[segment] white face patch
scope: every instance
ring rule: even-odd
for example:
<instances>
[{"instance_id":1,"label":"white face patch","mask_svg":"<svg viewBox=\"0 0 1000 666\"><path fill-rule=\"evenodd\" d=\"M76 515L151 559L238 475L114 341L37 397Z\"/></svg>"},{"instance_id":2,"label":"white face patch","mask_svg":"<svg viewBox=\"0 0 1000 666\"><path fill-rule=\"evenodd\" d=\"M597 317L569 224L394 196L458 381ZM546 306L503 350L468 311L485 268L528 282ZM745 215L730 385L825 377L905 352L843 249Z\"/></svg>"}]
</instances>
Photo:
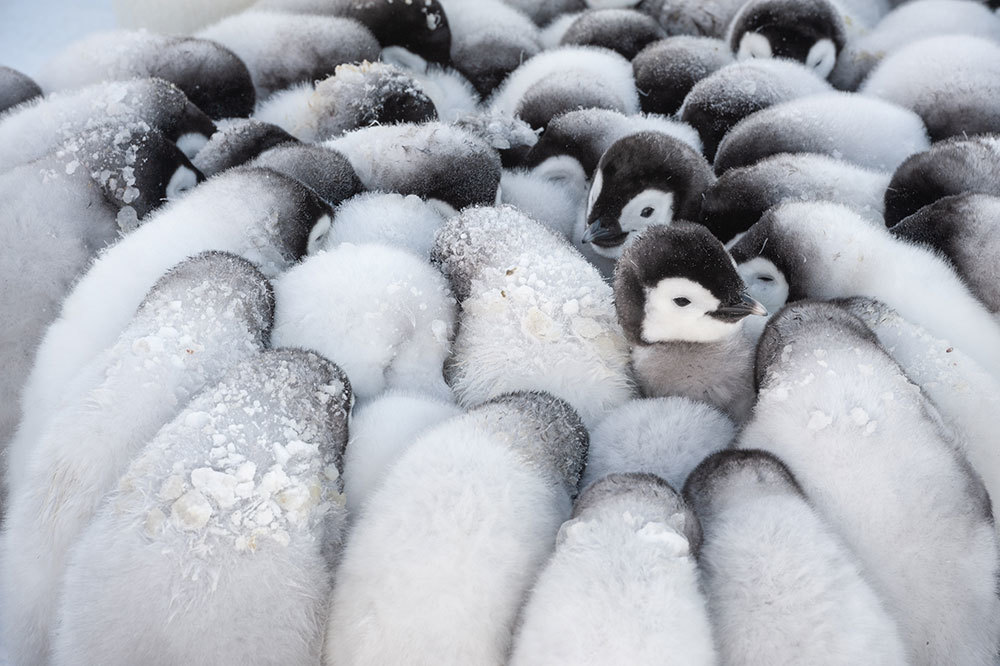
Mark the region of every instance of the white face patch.
<instances>
[{"instance_id":1,"label":"white face patch","mask_svg":"<svg viewBox=\"0 0 1000 666\"><path fill-rule=\"evenodd\" d=\"M686 278L663 278L655 287L647 289L641 333L642 339L648 343L685 341L690 342L713 342L729 337L737 331L741 322L726 322L707 315L719 307L720 301L701 285Z\"/></svg>"},{"instance_id":2,"label":"white face patch","mask_svg":"<svg viewBox=\"0 0 1000 666\"><path fill-rule=\"evenodd\" d=\"M591 213L594 205L601 192L603 185L603 177L602 172L599 168L595 173L591 186L587 206L587 218L589 219Z\"/></svg>"},{"instance_id":3,"label":"white face patch","mask_svg":"<svg viewBox=\"0 0 1000 666\"><path fill-rule=\"evenodd\" d=\"M324 249L325 241L332 224L331 216L324 214L316 223L310 232L307 244L307 254L312 255L319 251Z\"/></svg>"},{"instance_id":4,"label":"white face patch","mask_svg":"<svg viewBox=\"0 0 1000 666\"><path fill-rule=\"evenodd\" d=\"M168 200L175 200L191 189L197 186L198 181L195 172L186 166L180 166L171 177L166 187L165 193Z\"/></svg>"},{"instance_id":5,"label":"white face patch","mask_svg":"<svg viewBox=\"0 0 1000 666\"><path fill-rule=\"evenodd\" d=\"M814 70L817 75L821 78L826 78L834 68L836 60L836 49L832 40L828 39L821 39L812 46L806 58L805 65Z\"/></svg>"},{"instance_id":6,"label":"white face patch","mask_svg":"<svg viewBox=\"0 0 1000 666\"><path fill-rule=\"evenodd\" d=\"M747 32L741 37L739 48L737 54L737 60L743 60L753 58L771 58L773 54L769 40L764 36L758 33L752 32Z\"/></svg>"},{"instance_id":7,"label":"white face patch","mask_svg":"<svg viewBox=\"0 0 1000 666\"><path fill-rule=\"evenodd\" d=\"M623 208L619 218L619 225L624 232L637 232L655 224L669 224L673 219L674 193L655 189L647 189L632 198Z\"/></svg>"},{"instance_id":8,"label":"white face patch","mask_svg":"<svg viewBox=\"0 0 1000 666\"><path fill-rule=\"evenodd\" d=\"M192 159L204 146L208 141L208 137L199 133L187 133L177 138L176 145L188 159Z\"/></svg>"},{"instance_id":9,"label":"white face patch","mask_svg":"<svg viewBox=\"0 0 1000 666\"><path fill-rule=\"evenodd\" d=\"M789 286L785 277L770 260L762 257L756 257L736 267L738 271L747 286L747 292L767 309L769 313L775 313L786 304L789 293Z\"/></svg>"}]
</instances>

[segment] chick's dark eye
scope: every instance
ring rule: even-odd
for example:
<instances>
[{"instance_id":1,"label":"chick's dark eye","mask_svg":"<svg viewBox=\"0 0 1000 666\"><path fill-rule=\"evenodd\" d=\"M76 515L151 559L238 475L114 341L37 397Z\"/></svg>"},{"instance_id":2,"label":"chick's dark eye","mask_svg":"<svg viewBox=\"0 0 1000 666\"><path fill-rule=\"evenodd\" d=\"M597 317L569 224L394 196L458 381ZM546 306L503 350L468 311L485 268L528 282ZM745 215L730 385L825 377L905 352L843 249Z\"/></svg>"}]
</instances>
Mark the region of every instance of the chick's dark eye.
<instances>
[{"instance_id":1,"label":"chick's dark eye","mask_svg":"<svg viewBox=\"0 0 1000 666\"><path fill-rule=\"evenodd\" d=\"M648 218L654 213L654 209L651 207L646 207L640 212L640 216L644 218Z\"/></svg>"},{"instance_id":2,"label":"chick's dark eye","mask_svg":"<svg viewBox=\"0 0 1000 666\"><path fill-rule=\"evenodd\" d=\"M690 300L684 297L679 297L672 300L676 305L681 307L685 307L690 304Z\"/></svg>"},{"instance_id":3,"label":"chick's dark eye","mask_svg":"<svg viewBox=\"0 0 1000 666\"><path fill-rule=\"evenodd\" d=\"M774 278L770 276L766 275L761 275L757 276L757 280L769 283L774 281Z\"/></svg>"}]
</instances>

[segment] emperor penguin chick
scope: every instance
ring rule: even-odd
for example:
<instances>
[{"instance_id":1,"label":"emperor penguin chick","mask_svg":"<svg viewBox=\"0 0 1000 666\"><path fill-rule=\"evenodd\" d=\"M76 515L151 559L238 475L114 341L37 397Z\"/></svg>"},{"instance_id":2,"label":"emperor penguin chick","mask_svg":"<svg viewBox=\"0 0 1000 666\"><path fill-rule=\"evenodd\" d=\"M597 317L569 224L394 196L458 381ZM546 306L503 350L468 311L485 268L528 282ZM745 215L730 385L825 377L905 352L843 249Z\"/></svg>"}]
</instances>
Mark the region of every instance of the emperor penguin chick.
<instances>
[{"instance_id":1,"label":"emperor penguin chick","mask_svg":"<svg viewBox=\"0 0 1000 666\"><path fill-rule=\"evenodd\" d=\"M544 393L516 393L502 396L426 431L397 461L357 517L336 575L324 653L325 664L494 664L506 661L517 614L537 572L551 552L558 526L568 518L586 453L587 433L577 414L566 403Z\"/></svg>"},{"instance_id":2,"label":"emperor penguin chick","mask_svg":"<svg viewBox=\"0 0 1000 666\"><path fill-rule=\"evenodd\" d=\"M684 665L715 665L717 661L705 599L701 591L694 554L699 550L700 534L697 518L668 484L652 474L612 474L588 486L575 502L572 518L560 527L554 553L536 581L520 617L510 665L594 665L624 663L640 666L657 664Z\"/></svg>"},{"instance_id":3,"label":"emperor penguin chick","mask_svg":"<svg viewBox=\"0 0 1000 666\"><path fill-rule=\"evenodd\" d=\"M335 221L325 239L323 249L332 250L342 243L361 244L383 244L406 250L423 259L429 259L437 230L444 221L446 208L431 202L426 202L414 195L403 195L396 193L364 192L343 201L336 209Z\"/></svg>"},{"instance_id":4,"label":"emperor penguin chick","mask_svg":"<svg viewBox=\"0 0 1000 666\"><path fill-rule=\"evenodd\" d=\"M848 666L860 663L883 666L903 666L909 663L896 623L872 589L853 553L813 509L788 468L772 454L755 450L731 450L713 454L695 469L684 488L684 497L700 520L703 538L698 559L722 663L738 663L750 666L790 666L801 664Z\"/></svg>"},{"instance_id":5,"label":"emperor penguin chick","mask_svg":"<svg viewBox=\"0 0 1000 666\"><path fill-rule=\"evenodd\" d=\"M182 199L158 211L150 220L99 257L63 302L61 313L46 332L22 394L22 421L11 445L8 478L14 482L23 474L23 454L30 449L78 371L118 337L155 281L175 263L205 250L229 251L253 261L265 275L274 276L306 253L312 235L329 228L330 210L316 195L299 183L267 169L237 168L214 177Z\"/></svg>"},{"instance_id":6,"label":"emperor penguin chick","mask_svg":"<svg viewBox=\"0 0 1000 666\"><path fill-rule=\"evenodd\" d=\"M283 129L275 125L251 118L232 118L218 123L218 129L192 160L193 164L206 176L211 176L232 167L245 164L263 152L275 146L287 143L297 143L296 139Z\"/></svg>"},{"instance_id":7,"label":"emperor penguin chick","mask_svg":"<svg viewBox=\"0 0 1000 666\"><path fill-rule=\"evenodd\" d=\"M0 114L26 101L33 99L42 95L42 90L34 80L17 70L0 65Z\"/></svg>"},{"instance_id":8,"label":"emperor penguin chick","mask_svg":"<svg viewBox=\"0 0 1000 666\"><path fill-rule=\"evenodd\" d=\"M327 205L334 206L365 190L347 157L339 152L319 145L296 143L288 143L269 148L249 162L248 166L270 169L298 181L316 193ZM309 248L310 252L316 251L322 244L323 234L319 234L312 239L317 242L311 244Z\"/></svg>"},{"instance_id":9,"label":"emperor penguin chick","mask_svg":"<svg viewBox=\"0 0 1000 666\"><path fill-rule=\"evenodd\" d=\"M640 103L643 112L668 115L674 115L680 108L686 96L695 84L715 71L734 61L727 43L719 39L689 35L678 35L651 43L631 60L637 89L640 93Z\"/></svg>"},{"instance_id":10,"label":"emperor penguin chick","mask_svg":"<svg viewBox=\"0 0 1000 666\"><path fill-rule=\"evenodd\" d=\"M631 346L632 366L641 391L647 397L678 395L708 402L727 413L739 424L747 418L755 397L752 376L756 329L745 326L745 318L751 315L767 315L767 309L746 294L746 286L722 244L704 226L678 221L672 226L655 226L647 229L628 247L617 265L614 281L615 305L620 323Z\"/></svg>"},{"instance_id":11,"label":"emperor penguin chick","mask_svg":"<svg viewBox=\"0 0 1000 666\"><path fill-rule=\"evenodd\" d=\"M994 665L1000 644L1000 599L995 588L1000 565L989 496L963 455L945 435L934 408L885 351L864 323L833 303L805 302L786 307L768 323L758 347L756 374L759 395L753 418L741 432L738 447L763 449L783 459L818 512L847 542L876 592L896 620L911 664Z\"/></svg>"},{"instance_id":12,"label":"emperor penguin chick","mask_svg":"<svg viewBox=\"0 0 1000 666\"><path fill-rule=\"evenodd\" d=\"M325 611L346 518L340 477L351 398L350 383L338 367L314 353L280 349L255 355L231 369L219 383L205 390L156 435L132 463L74 549L66 573L53 664L149 664L206 663L233 665L320 662Z\"/></svg>"},{"instance_id":13,"label":"emperor penguin chick","mask_svg":"<svg viewBox=\"0 0 1000 666\"><path fill-rule=\"evenodd\" d=\"M448 356L455 322L454 303L445 278L425 261L401 249L375 244L343 244L335 249L312 256L275 280L276 308L272 345L312 348L338 363L350 377L355 395L362 399L371 398L388 388L401 388L423 391L448 399L451 393L442 376L443 363Z\"/></svg>"},{"instance_id":14,"label":"emperor penguin chick","mask_svg":"<svg viewBox=\"0 0 1000 666\"><path fill-rule=\"evenodd\" d=\"M588 262L559 237L513 208L504 206L496 208L472 208L446 222L439 231L432 258L451 280L452 288L461 305L460 324L445 375L460 405L470 406L504 393L520 390L546 390L571 403L590 427L607 411L632 397L626 342L614 317L611 289Z\"/></svg>"},{"instance_id":15,"label":"emperor penguin chick","mask_svg":"<svg viewBox=\"0 0 1000 666\"><path fill-rule=\"evenodd\" d=\"M27 468L9 505L3 535L3 596L18 603L4 607L5 644L18 663L46 663L49 659L50 645L68 552L93 518L106 492L111 491L135 454L204 386L215 384L230 366L262 349L272 320L273 297L267 280L246 260L223 253L205 253L178 265L157 282L118 341L82 370L70 392L80 396L60 408L28 455Z\"/></svg>"},{"instance_id":16,"label":"emperor penguin chick","mask_svg":"<svg viewBox=\"0 0 1000 666\"><path fill-rule=\"evenodd\" d=\"M690 472L706 457L714 452L732 446L737 430L731 419L714 407L706 403L679 396L666 397L634 399L613 410L592 430L587 463L580 486L585 486L611 473L641 472L655 474L666 481L673 487L682 487Z\"/></svg>"},{"instance_id":17,"label":"emperor penguin chick","mask_svg":"<svg viewBox=\"0 0 1000 666\"><path fill-rule=\"evenodd\" d=\"M827 202L787 202L772 208L732 246L731 252L752 293L784 291L781 302L806 298L825 299L864 296L882 301L907 319L948 340L1000 380L1000 324L969 290L947 261L925 247L895 238L883 227L875 225L844 206ZM916 292L912 287L915 283L922 286Z\"/></svg>"}]
</instances>

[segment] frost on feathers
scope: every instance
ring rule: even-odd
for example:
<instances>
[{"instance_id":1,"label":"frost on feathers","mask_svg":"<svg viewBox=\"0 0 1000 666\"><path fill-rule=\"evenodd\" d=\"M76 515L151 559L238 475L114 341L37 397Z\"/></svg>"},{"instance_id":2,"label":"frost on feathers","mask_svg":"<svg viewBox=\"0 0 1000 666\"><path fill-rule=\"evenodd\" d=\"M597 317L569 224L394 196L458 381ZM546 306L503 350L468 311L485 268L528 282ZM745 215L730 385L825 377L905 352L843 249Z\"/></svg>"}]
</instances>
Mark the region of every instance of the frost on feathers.
<instances>
[{"instance_id":1,"label":"frost on feathers","mask_svg":"<svg viewBox=\"0 0 1000 666\"><path fill-rule=\"evenodd\" d=\"M901 48L885 58L871 73L861 87L861 93L892 102L917 113L923 119L933 142L949 137L1000 132L1000 111L995 103L1000 96L1000 44L992 40L964 35L927 38Z\"/></svg>"},{"instance_id":2,"label":"frost on feathers","mask_svg":"<svg viewBox=\"0 0 1000 666\"><path fill-rule=\"evenodd\" d=\"M324 651L326 664L494 664L506 661L517 613L537 571L550 553L557 529L568 516L586 451L587 432L569 405L546 394L510 394L439 424L411 444L386 475L355 521L336 578Z\"/></svg>"},{"instance_id":3,"label":"frost on feathers","mask_svg":"<svg viewBox=\"0 0 1000 666\"><path fill-rule=\"evenodd\" d=\"M334 138L357 128L401 122L417 123L437 119L436 109L417 81L395 66L364 61L359 64L341 64L336 67L333 75L312 85L309 81L278 93L262 103L255 115L258 119L278 125L301 141L312 143Z\"/></svg>"},{"instance_id":4,"label":"frost on feathers","mask_svg":"<svg viewBox=\"0 0 1000 666\"><path fill-rule=\"evenodd\" d=\"M203 386L215 384L229 367L262 349L273 315L273 297L267 280L247 261L222 253L206 253L180 264L158 281L118 340L81 371L69 392L79 397L62 405L28 455L26 473L17 480L17 492L12 496L3 536L3 597L19 601L6 610L4 641L22 664L47 662L55 619L55 612L68 552L94 516L104 495L112 489L132 458Z\"/></svg>"},{"instance_id":5,"label":"frost on feathers","mask_svg":"<svg viewBox=\"0 0 1000 666\"><path fill-rule=\"evenodd\" d=\"M644 472L657 475L676 488L682 487L689 473L709 454L730 446L736 434L735 425L726 415L710 405L682 397L634 399L613 410L593 429L585 473L580 485L585 486L610 473Z\"/></svg>"},{"instance_id":6,"label":"frost on feathers","mask_svg":"<svg viewBox=\"0 0 1000 666\"><path fill-rule=\"evenodd\" d=\"M173 83L185 93L191 101L212 118L247 116L253 111L255 99L253 84L246 66L235 54L219 44L203 39L162 35L141 30L115 30L91 34L68 45L47 62L37 80L45 91L66 90L101 82L147 77L157 77Z\"/></svg>"},{"instance_id":7,"label":"frost on feathers","mask_svg":"<svg viewBox=\"0 0 1000 666\"><path fill-rule=\"evenodd\" d=\"M838 92L807 96L772 106L752 114L734 126L720 143L714 165L716 173L721 175L727 169L751 164L767 156L783 152L796 153L807 152L818 153L845 160L870 169L892 171L910 155L929 148L927 131L920 117L910 110L882 100L857 94Z\"/></svg>"},{"instance_id":8,"label":"frost on feathers","mask_svg":"<svg viewBox=\"0 0 1000 666\"><path fill-rule=\"evenodd\" d=\"M636 666L663 664L707 666L717 663L708 608L701 590L695 557L701 537L697 519L674 490L656 476L645 474L617 474L601 479L582 492L575 505L572 519L560 526L554 553L539 575L521 615L510 664L514 666L630 664Z\"/></svg>"},{"instance_id":9,"label":"frost on feathers","mask_svg":"<svg viewBox=\"0 0 1000 666\"><path fill-rule=\"evenodd\" d=\"M351 396L348 380L336 366L314 354L290 349L260 353L233 368L222 381L197 395L171 423L165 426L134 460L72 551L60 611L54 663L147 664L155 666L198 661L235 666L257 663L318 663L322 644L323 619L345 524L341 474Z\"/></svg>"},{"instance_id":10,"label":"frost on feathers","mask_svg":"<svg viewBox=\"0 0 1000 666\"><path fill-rule=\"evenodd\" d=\"M321 80L333 74L337 65L364 60L375 61L378 57L380 45L368 29L354 20L334 17L289 14L256 10L248 10L221 20L197 33L197 37L216 41L231 50L244 61L252 77L258 100L264 100L272 94L299 82Z\"/></svg>"},{"instance_id":11,"label":"frost on feathers","mask_svg":"<svg viewBox=\"0 0 1000 666\"><path fill-rule=\"evenodd\" d=\"M23 453L31 448L52 411L65 394L66 388L79 370L118 337L153 284L168 269L185 258L206 250L230 251L251 260L265 275L274 276L305 254L311 230L331 212L311 191L294 181L269 170L237 168L209 180L182 199L158 211L146 223L102 254L65 299L59 318L47 329L22 395L22 421L10 448L8 479L17 479L23 472Z\"/></svg>"},{"instance_id":12,"label":"frost on feathers","mask_svg":"<svg viewBox=\"0 0 1000 666\"><path fill-rule=\"evenodd\" d=\"M336 210L334 222L324 242L323 249L332 250L342 243L350 243L356 245L371 243L388 245L409 251L423 259L428 259L434 242L435 235L445 218L440 208L413 195L406 196L394 193L366 192L357 195L341 203Z\"/></svg>"},{"instance_id":13,"label":"frost on feathers","mask_svg":"<svg viewBox=\"0 0 1000 666\"><path fill-rule=\"evenodd\" d=\"M445 279L423 260L406 251L381 245L357 245L343 244L330 251L317 254L289 270L275 281L276 312L271 344L314 349L339 364L351 379L355 394L360 399L368 399L388 388L402 388L427 392L435 396L449 397L450 392L442 377L442 367L449 353L455 321L454 302Z\"/></svg>"},{"instance_id":14,"label":"frost on feathers","mask_svg":"<svg viewBox=\"0 0 1000 666\"><path fill-rule=\"evenodd\" d=\"M346 156L335 150L316 145L292 143L276 146L265 151L250 162L248 166L270 169L296 180L311 189L325 202L331 206L335 206L364 190L362 184ZM310 242L310 251L317 249L318 244Z\"/></svg>"},{"instance_id":15,"label":"frost on feathers","mask_svg":"<svg viewBox=\"0 0 1000 666\"><path fill-rule=\"evenodd\" d=\"M295 142L295 138L278 126L251 118L249 119L237 118L218 122L218 128L205 145L191 161L208 177L232 167L242 165L269 148L288 142Z\"/></svg>"},{"instance_id":16,"label":"frost on feathers","mask_svg":"<svg viewBox=\"0 0 1000 666\"><path fill-rule=\"evenodd\" d=\"M440 199L457 210L467 206L494 202L501 175L500 159L494 148L481 138L469 131L435 122L418 125L407 124L359 129L323 144L346 155L364 186L368 189Z\"/></svg>"},{"instance_id":17,"label":"frost on feathers","mask_svg":"<svg viewBox=\"0 0 1000 666\"><path fill-rule=\"evenodd\" d=\"M393 47L383 49L381 56L382 62L399 67L415 79L426 95L432 100L440 119L444 122L451 122L464 115L475 112L479 105L479 94L463 75L455 70L428 62L407 51Z\"/></svg>"},{"instance_id":18,"label":"frost on feathers","mask_svg":"<svg viewBox=\"0 0 1000 666\"><path fill-rule=\"evenodd\" d=\"M449 401L444 401L420 393L391 390L378 396L355 410L351 426L350 441L345 454L344 484L348 507L352 515L357 515L368 499L378 488L394 463L423 432L446 420L461 414L462 410Z\"/></svg>"},{"instance_id":19,"label":"frost on feathers","mask_svg":"<svg viewBox=\"0 0 1000 666\"><path fill-rule=\"evenodd\" d=\"M448 277L461 304L460 327L445 374L461 405L472 405L507 392L521 390L545 390L564 399L574 406L588 425L594 425L606 411L631 398L632 390L628 373L628 349L614 310L611 290L593 266L563 240L512 207L474 208L446 222L438 234L433 258Z\"/></svg>"},{"instance_id":20,"label":"frost on feathers","mask_svg":"<svg viewBox=\"0 0 1000 666\"><path fill-rule=\"evenodd\" d=\"M727 43L719 39L686 35L681 35L654 42L641 51L632 61L632 65L637 88L640 94L641 107L644 112L671 115L677 112L686 96L695 84L715 71L733 61L733 55Z\"/></svg>"}]
</instances>

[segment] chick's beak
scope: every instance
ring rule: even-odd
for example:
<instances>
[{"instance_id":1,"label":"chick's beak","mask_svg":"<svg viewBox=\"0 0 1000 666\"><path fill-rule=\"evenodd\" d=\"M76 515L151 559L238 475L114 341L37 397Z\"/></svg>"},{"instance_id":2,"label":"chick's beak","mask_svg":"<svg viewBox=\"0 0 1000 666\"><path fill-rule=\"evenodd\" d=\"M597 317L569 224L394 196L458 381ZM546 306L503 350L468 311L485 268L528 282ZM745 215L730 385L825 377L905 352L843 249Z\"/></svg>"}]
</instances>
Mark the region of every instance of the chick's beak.
<instances>
[{"instance_id":1,"label":"chick's beak","mask_svg":"<svg viewBox=\"0 0 1000 666\"><path fill-rule=\"evenodd\" d=\"M592 243L604 247L619 245L626 239L627 233L610 229L602 225L602 221L599 217L591 223L587 228L581 240L584 243Z\"/></svg>"},{"instance_id":2,"label":"chick's beak","mask_svg":"<svg viewBox=\"0 0 1000 666\"><path fill-rule=\"evenodd\" d=\"M720 319L731 321L736 321L750 315L768 316L768 312L764 306L759 302L746 294L740 294L740 299L736 302L718 307L712 314Z\"/></svg>"}]
</instances>

